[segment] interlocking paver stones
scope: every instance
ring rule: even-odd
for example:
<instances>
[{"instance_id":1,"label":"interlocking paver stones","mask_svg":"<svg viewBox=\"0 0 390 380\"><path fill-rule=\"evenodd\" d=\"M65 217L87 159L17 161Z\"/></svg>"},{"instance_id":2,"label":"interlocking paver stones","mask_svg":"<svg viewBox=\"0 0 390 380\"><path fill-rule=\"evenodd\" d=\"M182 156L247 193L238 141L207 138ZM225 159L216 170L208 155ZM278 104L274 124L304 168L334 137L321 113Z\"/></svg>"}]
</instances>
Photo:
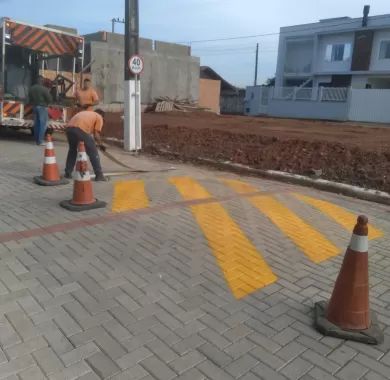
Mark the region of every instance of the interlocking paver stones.
<instances>
[{"instance_id":1,"label":"interlocking paver stones","mask_svg":"<svg viewBox=\"0 0 390 380\"><path fill-rule=\"evenodd\" d=\"M205 374L207 379L214 380L233 380L234 378L225 371L211 362L209 361L205 361L196 367L204 374Z\"/></svg>"},{"instance_id":2,"label":"interlocking paver stones","mask_svg":"<svg viewBox=\"0 0 390 380\"><path fill-rule=\"evenodd\" d=\"M31 339L27 341L5 349L5 351L7 355L10 359L13 359L27 355L39 350L48 346L48 344L45 339L41 336L39 336L39 337Z\"/></svg>"},{"instance_id":3,"label":"interlocking paver stones","mask_svg":"<svg viewBox=\"0 0 390 380\"><path fill-rule=\"evenodd\" d=\"M153 352L152 352L148 349L144 347L140 347L142 348L137 349L117 360L116 361L118 365L119 365L121 369L127 369L135 366L141 361L151 356L153 356Z\"/></svg>"},{"instance_id":4,"label":"interlocking paver stones","mask_svg":"<svg viewBox=\"0 0 390 380\"><path fill-rule=\"evenodd\" d=\"M29 318L25 314L20 311L14 311L6 314L6 318L13 327L19 336L25 341L31 339L38 337L40 335Z\"/></svg>"},{"instance_id":5,"label":"interlocking paver stones","mask_svg":"<svg viewBox=\"0 0 390 380\"><path fill-rule=\"evenodd\" d=\"M368 368L360 364L354 360L353 360L343 367L335 376L341 380L357 380L362 378L369 370Z\"/></svg>"},{"instance_id":6,"label":"interlocking paver stones","mask_svg":"<svg viewBox=\"0 0 390 380\"><path fill-rule=\"evenodd\" d=\"M79 379L79 378L92 372L92 370L84 361L80 361L66 368L60 372L54 374L49 376L49 380L72 380Z\"/></svg>"},{"instance_id":7,"label":"interlocking paver stones","mask_svg":"<svg viewBox=\"0 0 390 380\"><path fill-rule=\"evenodd\" d=\"M199 347L206 344L206 340L196 333L192 335L183 339L177 343L172 346L173 350L179 354L179 355L183 355L190 351Z\"/></svg>"},{"instance_id":8,"label":"interlocking paver stones","mask_svg":"<svg viewBox=\"0 0 390 380\"><path fill-rule=\"evenodd\" d=\"M41 369L42 369L46 376L49 376L55 373L59 372L64 369L64 366L60 359L51 348L47 347L33 353L33 356L36 361Z\"/></svg>"},{"instance_id":9,"label":"interlocking paver stones","mask_svg":"<svg viewBox=\"0 0 390 380\"><path fill-rule=\"evenodd\" d=\"M206 343L198 348L198 351L202 353L207 359L211 361L216 365L222 368L229 364L231 361L232 363L232 357L228 355L224 352L217 348L217 347L210 343Z\"/></svg>"},{"instance_id":10,"label":"interlocking paver stones","mask_svg":"<svg viewBox=\"0 0 390 380\"><path fill-rule=\"evenodd\" d=\"M107 378L116 374L120 372L121 370L119 366L105 354L103 352L99 352L89 357L86 361L93 370L97 374L102 378Z\"/></svg>"},{"instance_id":11,"label":"interlocking paver stones","mask_svg":"<svg viewBox=\"0 0 390 380\"><path fill-rule=\"evenodd\" d=\"M224 351L234 359L237 359L251 350L255 347L256 347L256 344L252 342L245 338L227 347Z\"/></svg>"},{"instance_id":12,"label":"interlocking paver stones","mask_svg":"<svg viewBox=\"0 0 390 380\"><path fill-rule=\"evenodd\" d=\"M277 280L239 300L233 297L210 246L211 235L204 236L187 204L165 207L170 202L182 202L183 198L169 181L170 173L152 173L135 177L143 184L149 200L148 209L138 214L118 214L108 217L108 209L74 216L57 207L58 201L68 197L70 188L43 189L30 185L30 173L37 171L36 162L41 162L41 152L34 147L18 141L0 141L0 152L5 147L10 157L0 161L0 348L0 379L16 380L40 378L94 380L98 379L123 380L189 379L226 380L237 378L241 380L332 379L353 379L378 380L389 377L390 369L390 314L388 306L390 261L387 254L389 248L390 218L386 207L340 196L254 178L239 178L257 189L263 189L337 246L343 255L350 236L332 219L287 193L300 193L338 205L354 214L367 213L375 227L384 231L384 237L370 242L371 304L378 313L386 335L385 344L371 347L324 337L312 328L312 306L315 301L329 298L342 261L342 254L316 265L246 198L236 194L218 180L217 176L237 178L232 175L179 165L175 177L189 176L215 197L237 197L219 202L240 232L262 256ZM97 185L94 192L109 203L112 196L112 183ZM148 159L125 156L131 166L166 166ZM233 260L227 268L235 290L241 286L235 275L236 265ZM245 246L233 249L245 269ZM56 146L59 160L66 155L66 147L60 143ZM247 284L240 295L256 288L255 284ZM24 237L4 233L26 230ZM221 246L224 241L222 234L218 239ZM205 220L219 220L205 215Z\"/></svg>"},{"instance_id":13,"label":"interlocking paver stones","mask_svg":"<svg viewBox=\"0 0 390 380\"><path fill-rule=\"evenodd\" d=\"M300 356L303 358L313 364L330 373L331 374L333 374L340 369L340 365L336 363L333 362L327 358L324 357L311 350L307 350Z\"/></svg>"},{"instance_id":14,"label":"interlocking paver stones","mask_svg":"<svg viewBox=\"0 0 390 380\"><path fill-rule=\"evenodd\" d=\"M205 375L201 373L198 369L194 368L191 368L191 369L176 378L176 380L206 380L206 379Z\"/></svg>"},{"instance_id":15,"label":"interlocking paver stones","mask_svg":"<svg viewBox=\"0 0 390 380\"><path fill-rule=\"evenodd\" d=\"M256 359L252 356L248 354L245 354L240 358L231 363L225 367L225 370L233 376L237 378L242 376L249 371L258 364L258 360Z\"/></svg>"},{"instance_id":16,"label":"interlocking paver stones","mask_svg":"<svg viewBox=\"0 0 390 380\"><path fill-rule=\"evenodd\" d=\"M338 379L325 371L317 367L315 367L310 371L308 375L304 375L310 377L308 378L312 378L316 380L333 380Z\"/></svg>"},{"instance_id":17,"label":"interlocking paver stones","mask_svg":"<svg viewBox=\"0 0 390 380\"><path fill-rule=\"evenodd\" d=\"M291 362L284 367L281 371L281 373L285 375L288 379L294 380L298 379L308 372L314 366L308 361L304 360L300 358L296 358Z\"/></svg>"},{"instance_id":18,"label":"interlocking paver stones","mask_svg":"<svg viewBox=\"0 0 390 380\"><path fill-rule=\"evenodd\" d=\"M340 366L344 366L347 362L351 361L357 354L357 351L356 351L349 347L344 344L344 345L340 346L330 353L327 357L334 362L338 363Z\"/></svg>"},{"instance_id":19,"label":"interlocking paver stones","mask_svg":"<svg viewBox=\"0 0 390 380\"><path fill-rule=\"evenodd\" d=\"M364 376L364 380L387 380L387 378L380 375L374 372L370 371Z\"/></svg>"},{"instance_id":20,"label":"interlocking paver stones","mask_svg":"<svg viewBox=\"0 0 390 380\"><path fill-rule=\"evenodd\" d=\"M38 366L36 366L19 373L19 378L23 380L44 380L48 379Z\"/></svg>"},{"instance_id":21,"label":"interlocking paver stones","mask_svg":"<svg viewBox=\"0 0 390 380\"><path fill-rule=\"evenodd\" d=\"M203 355L197 351L192 351L176 359L170 363L170 366L179 374L181 374L196 366L196 365L200 363L206 359L204 355Z\"/></svg>"},{"instance_id":22,"label":"interlocking paver stones","mask_svg":"<svg viewBox=\"0 0 390 380\"><path fill-rule=\"evenodd\" d=\"M70 342L53 322L46 322L36 326L37 330L43 335L48 342L50 347L55 351L57 355L63 354L72 350L74 348Z\"/></svg>"},{"instance_id":23,"label":"interlocking paver stones","mask_svg":"<svg viewBox=\"0 0 390 380\"><path fill-rule=\"evenodd\" d=\"M167 365L155 356L152 356L147 358L140 362L140 365L148 372L155 377L160 380L170 380L176 377L177 375L174 371L170 369Z\"/></svg>"},{"instance_id":24,"label":"interlocking paver stones","mask_svg":"<svg viewBox=\"0 0 390 380\"><path fill-rule=\"evenodd\" d=\"M278 372L272 369L265 364L262 363L258 365L251 371L254 373L261 379L264 380L284 380L288 379L285 376Z\"/></svg>"},{"instance_id":25,"label":"interlocking paver stones","mask_svg":"<svg viewBox=\"0 0 390 380\"><path fill-rule=\"evenodd\" d=\"M67 367L72 365L82 360L84 360L95 354L100 351L99 347L94 343L93 342L89 342L84 345L78 347L60 356L62 361L65 365Z\"/></svg>"}]
</instances>

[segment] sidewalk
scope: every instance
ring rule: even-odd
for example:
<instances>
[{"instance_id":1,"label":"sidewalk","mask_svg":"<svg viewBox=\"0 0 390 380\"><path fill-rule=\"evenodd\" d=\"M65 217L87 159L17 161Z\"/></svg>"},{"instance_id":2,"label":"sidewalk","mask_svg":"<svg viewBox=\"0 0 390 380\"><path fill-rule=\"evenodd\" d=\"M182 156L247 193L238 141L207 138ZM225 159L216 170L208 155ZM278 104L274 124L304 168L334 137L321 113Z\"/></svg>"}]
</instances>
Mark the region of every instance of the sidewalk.
<instances>
[{"instance_id":1,"label":"sidewalk","mask_svg":"<svg viewBox=\"0 0 390 380\"><path fill-rule=\"evenodd\" d=\"M110 182L94 184L95 197L108 202L108 208L74 215L59 207L59 202L72 197L72 185L56 188L43 188L32 184L32 177L40 173L44 149L34 146L28 139L0 138L0 380L64 379L166 380L175 379L250 380L306 379L388 379L390 371L390 263L389 250L390 214L387 207L332 194L256 178L242 177L197 167L130 155L117 150L109 151L133 168L152 171L113 178ZM313 329L312 309L314 302L329 298L351 235L350 219L361 213L367 214L372 224L369 249L370 267L371 305L376 312L385 331L385 343L379 346L370 346L324 337ZM57 161L63 170L67 144L56 141ZM103 157L102 162L106 173L124 170Z\"/></svg>"}]
</instances>

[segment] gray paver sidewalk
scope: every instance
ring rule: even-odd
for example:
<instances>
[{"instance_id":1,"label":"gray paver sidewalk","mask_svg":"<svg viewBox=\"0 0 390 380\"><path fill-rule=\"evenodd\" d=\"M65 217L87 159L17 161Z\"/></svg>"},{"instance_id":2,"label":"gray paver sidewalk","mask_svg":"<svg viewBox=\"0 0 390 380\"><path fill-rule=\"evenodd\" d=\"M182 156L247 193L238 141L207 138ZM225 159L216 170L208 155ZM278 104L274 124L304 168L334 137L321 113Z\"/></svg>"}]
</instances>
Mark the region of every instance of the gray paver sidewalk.
<instances>
[{"instance_id":1,"label":"gray paver sidewalk","mask_svg":"<svg viewBox=\"0 0 390 380\"><path fill-rule=\"evenodd\" d=\"M326 232L333 242L345 250L350 235L310 207L299 204L286 191L299 192L330 201L357 213L368 213L376 226L384 231L384 237L369 243L371 306L378 314L386 335L384 344L372 347L322 336L312 328L312 306L315 301L329 298L343 255L315 265L278 229L241 197L224 202L223 206L257 248L278 277L278 281L239 300L233 297L205 237L188 207L171 208L101 224L91 225L0 244L0 380L68 379L158 380L182 379L243 380L312 379L369 380L390 378L390 215L387 207L325 193L254 178L243 180L273 194L319 230ZM42 151L26 141L0 140L0 234L56 224L76 221L81 218L106 215L111 209L79 215L70 214L58 207L58 201L70 197L71 186L55 189L39 188L31 183L31 177L40 170ZM170 175L191 176L217 196L227 196L230 191L214 180L219 173L178 164L176 173L156 173L127 177L144 180L152 206L181 201L180 194L167 183ZM131 166L162 168L172 164L123 155ZM113 182L94 187L98 197L111 203L113 187ZM63 143L56 144L58 162L63 162L66 151ZM108 169L119 170L106 161L102 161Z\"/></svg>"}]
</instances>

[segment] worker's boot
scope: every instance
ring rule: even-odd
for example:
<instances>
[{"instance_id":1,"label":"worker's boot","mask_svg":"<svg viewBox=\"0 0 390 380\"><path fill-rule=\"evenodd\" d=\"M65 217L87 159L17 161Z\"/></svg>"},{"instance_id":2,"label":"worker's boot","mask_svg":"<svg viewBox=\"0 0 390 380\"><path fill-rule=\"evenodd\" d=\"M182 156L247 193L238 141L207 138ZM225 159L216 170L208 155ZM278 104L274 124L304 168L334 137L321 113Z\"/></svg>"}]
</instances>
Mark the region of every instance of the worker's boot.
<instances>
[{"instance_id":1,"label":"worker's boot","mask_svg":"<svg viewBox=\"0 0 390 380\"><path fill-rule=\"evenodd\" d=\"M108 180L109 179L102 174L104 173L98 173L97 175L96 173L95 181L98 182L107 182Z\"/></svg>"},{"instance_id":2,"label":"worker's boot","mask_svg":"<svg viewBox=\"0 0 390 380\"><path fill-rule=\"evenodd\" d=\"M64 178L68 179L72 179L72 174L67 172L65 172L64 177Z\"/></svg>"}]
</instances>

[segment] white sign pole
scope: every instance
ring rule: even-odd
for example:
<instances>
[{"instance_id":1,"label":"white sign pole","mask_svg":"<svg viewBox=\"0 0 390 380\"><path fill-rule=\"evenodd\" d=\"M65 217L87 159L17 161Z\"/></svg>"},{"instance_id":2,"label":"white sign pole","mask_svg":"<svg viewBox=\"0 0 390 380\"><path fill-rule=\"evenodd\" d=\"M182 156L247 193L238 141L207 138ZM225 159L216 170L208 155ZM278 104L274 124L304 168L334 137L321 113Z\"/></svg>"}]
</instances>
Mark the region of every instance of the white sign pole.
<instances>
[{"instance_id":1,"label":"white sign pole","mask_svg":"<svg viewBox=\"0 0 390 380\"><path fill-rule=\"evenodd\" d=\"M126 80L125 83L125 88L124 111L124 149L127 151L133 151L137 150L135 137L136 133L136 128L135 115L136 111L135 90L136 86L135 84L135 80Z\"/></svg>"},{"instance_id":2,"label":"white sign pole","mask_svg":"<svg viewBox=\"0 0 390 380\"><path fill-rule=\"evenodd\" d=\"M135 89L135 94L136 98L135 101L136 105L135 112L136 137L136 149L141 151L142 147L142 122L141 118L142 114L141 105L141 85L140 76L136 74L135 79L136 84Z\"/></svg>"},{"instance_id":3,"label":"white sign pole","mask_svg":"<svg viewBox=\"0 0 390 380\"><path fill-rule=\"evenodd\" d=\"M139 51L139 0L125 0L125 64L124 77L125 81L124 86L124 149L128 151L136 151L142 148L139 142L137 144L137 134L141 134L140 128L142 124L136 120L141 118L136 116L141 114L140 109L140 99L137 95L137 83L136 76L142 72L143 66L143 59L138 55Z\"/></svg>"},{"instance_id":4,"label":"white sign pole","mask_svg":"<svg viewBox=\"0 0 390 380\"><path fill-rule=\"evenodd\" d=\"M133 75L133 78L125 82L125 112L124 117L125 121L124 136L124 148L128 151L136 151L142 149L142 131L141 114L142 116L141 107L141 98L140 94L141 90L139 76L142 72L144 67L144 60L138 55L134 55L129 59L128 68Z\"/></svg>"}]
</instances>

